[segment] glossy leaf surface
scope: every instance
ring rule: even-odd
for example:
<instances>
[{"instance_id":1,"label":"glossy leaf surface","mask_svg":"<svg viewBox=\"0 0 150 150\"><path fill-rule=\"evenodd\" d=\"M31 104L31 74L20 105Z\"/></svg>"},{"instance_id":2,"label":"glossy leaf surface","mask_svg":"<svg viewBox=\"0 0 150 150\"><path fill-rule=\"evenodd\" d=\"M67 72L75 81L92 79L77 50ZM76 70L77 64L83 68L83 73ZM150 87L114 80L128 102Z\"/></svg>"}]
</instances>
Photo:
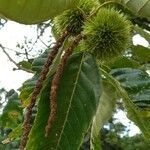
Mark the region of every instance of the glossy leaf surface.
<instances>
[{"instance_id":1,"label":"glossy leaf surface","mask_svg":"<svg viewBox=\"0 0 150 150\"><path fill-rule=\"evenodd\" d=\"M137 46L132 46L133 57L137 60L142 63L148 63L150 60L150 49L147 47L146 47L139 45L135 45Z\"/></svg>"},{"instance_id":2,"label":"glossy leaf surface","mask_svg":"<svg viewBox=\"0 0 150 150\"><path fill-rule=\"evenodd\" d=\"M90 126L91 122L96 111L97 105L98 105L101 92L100 76L95 60L92 56L88 54L79 53L73 55L69 60L60 83L57 100L58 105L57 114L55 122L52 127L50 135L46 139L44 135L45 133L45 128L50 111L49 108L49 100L50 84L50 80L47 84L43 90L40 99L38 107L38 113L35 122L31 131L27 145L27 150L37 150L46 149L44 150L53 149L60 149L75 150L79 148L85 134Z\"/></svg>"},{"instance_id":3,"label":"glossy leaf surface","mask_svg":"<svg viewBox=\"0 0 150 150\"><path fill-rule=\"evenodd\" d=\"M126 68L122 68L120 69L116 69L112 70L111 74L119 81L124 89L128 92L129 96L133 102L137 106L141 108L149 109L150 107L150 76L145 72L138 69Z\"/></svg>"},{"instance_id":4,"label":"glossy leaf surface","mask_svg":"<svg viewBox=\"0 0 150 150\"><path fill-rule=\"evenodd\" d=\"M107 121L112 117L113 111L115 107L116 101L116 93L114 87L113 87L105 80L103 83L103 92L100 98L100 100L97 110L96 115L94 117L91 130L91 150L101 150L100 133L101 128L102 128Z\"/></svg>"},{"instance_id":5,"label":"glossy leaf surface","mask_svg":"<svg viewBox=\"0 0 150 150\"><path fill-rule=\"evenodd\" d=\"M125 5L129 10L133 12L133 14L141 17L148 18L146 19L150 20L150 10L149 12L150 4L150 0L121 0L122 3L125 4Z\"/></svg>"},{"instance_id":6,"label":"glossy leaf surface","mask_svg":"<svg viewBox=\"0 0 150 150\"><path fill-rule=\"evenodd\" d=\"M112 72L111 72L115 78L114 78L109 74L103 70L101 68L101 70L107 79L115 88L117 92L122 98L125 105L125 107L127 111L128 118L134 122L140 129L141 131L148 141L149 141L150 137L150 131L149 133L150 127L150 117L149 104L146 103L150 101L145 97L146 98L142 99L136 103L136 99L132 96L136 94L136 93L140 93L137 95L139 99L140 97L140 95L144 92L142 91L148 89L148 84L146 84L146 82L141 84L142 86L141 86L137 87L138 83L141 83L139 82L134 82L135 80L139 81L143 79L143 77L147 76L146 78L148 77L148 73L146 76L145 72L140 71L140 70L128 68L119 68L121 69L117 69ZM127 84L126 80L129 78L127 76L134 76L128 83L130 84ZM138 79L134 77L138 75ZM126 78L124 78L125 76L126 75ZM119 80L120 82L116 81ZM121 83L126 82L123 84ZM117 80L115 79L116 77L117 79ZM143 86L144 85L145 85L147 86ZM146 100L147 102L144 101ZM144 103L144 108L143 106ZM141 88L142 87L144 88Z\"/></svg>"},{"instance_id":7,"label":"glossy leaf surface","mask_svg":"<svg viewBox=\"0 0 150 150\"><path fill-rule=\"evenodd\" d=\"M65 10L76 6L76 3L79 1L71 0L0 0L0 16L3 17L13 20L20 23L27 24L33 24L42 22L52 18L61 13Z\"/></svg>"}]
</instances>

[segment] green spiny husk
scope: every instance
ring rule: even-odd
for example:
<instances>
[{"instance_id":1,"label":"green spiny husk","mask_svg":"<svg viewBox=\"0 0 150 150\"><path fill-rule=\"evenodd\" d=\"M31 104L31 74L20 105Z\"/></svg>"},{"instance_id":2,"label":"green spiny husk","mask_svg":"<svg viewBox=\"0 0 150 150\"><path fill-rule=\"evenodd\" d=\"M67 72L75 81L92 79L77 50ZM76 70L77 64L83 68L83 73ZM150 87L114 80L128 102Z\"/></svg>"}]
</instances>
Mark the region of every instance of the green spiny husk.
<instances>
[{"instance_id":1,"label":"green spiny husk","mask_svg":"<svg viewBox=\"0 0 150 150\"><path fill-rule=\"evenodd\" d=\"M65 12L61 15L57 16L54 20L54 25L58 34L61 34L65 29L69 31L71 35L75 36L80 33L83 29L83 25L86 18L94 8L94 7L98 6L98 2L93 0L80 0L80 1L77 8L75 8L71 10L63 11Z\"/></svg>"},{"instance_id":2,"label":"green spiny husk","mask_svg":"<svg viewBox=\"0 0 150 150\"><path fill-rule=\"evenodd\" d=\"M123 14L121 14L117 11L113 9L109 9L104 8L100 9L96 16L90 20L90 21L85 24L83 34L87 35L86 36L86 39L83 41L81 49L89 52L96 56L97 58L103 60L107 60L116 56L117 56L123 52L127 46L129 42L130 38L131 25L130 23Z\"/></svg>"}]
</instances>

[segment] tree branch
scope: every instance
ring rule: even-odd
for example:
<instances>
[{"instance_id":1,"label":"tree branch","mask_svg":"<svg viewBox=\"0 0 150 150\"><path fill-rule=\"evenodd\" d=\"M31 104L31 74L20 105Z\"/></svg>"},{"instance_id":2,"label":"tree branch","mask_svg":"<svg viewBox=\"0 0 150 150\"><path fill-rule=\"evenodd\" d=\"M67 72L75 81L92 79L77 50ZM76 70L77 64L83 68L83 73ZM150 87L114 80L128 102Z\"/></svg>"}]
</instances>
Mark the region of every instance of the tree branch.
<instances>
[{"instance_id":1,"label":"tree branch","mask_svg":"<svg viewBox=\"0 0 150 150\"><path fill-rule=\"evenodd\" d=\"M16 70L19 69L17 70L22 70L29 73L33 73L33 71L31 70L26 69L22 67L16 62L12 59L5 49L5 47L3 47L0 43L0 47L6 56L8 57L9 61L13 63L17 68Z\"/></svg>"}]
</instances>

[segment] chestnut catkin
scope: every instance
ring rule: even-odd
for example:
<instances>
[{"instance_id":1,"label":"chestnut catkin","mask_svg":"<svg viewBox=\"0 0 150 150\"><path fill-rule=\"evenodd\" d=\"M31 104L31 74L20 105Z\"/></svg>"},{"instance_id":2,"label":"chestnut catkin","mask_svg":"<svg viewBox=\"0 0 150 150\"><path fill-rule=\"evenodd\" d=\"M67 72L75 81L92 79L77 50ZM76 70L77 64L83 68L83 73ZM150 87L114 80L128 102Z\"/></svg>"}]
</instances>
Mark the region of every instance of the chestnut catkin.
<instances>
[{"instance_id":1,"label":"chestnut catkin","mask_svg":"<svg viewBox=\"0 0 150 150\"><path fill-rule=\"evenodd\" d=\"M128 43L129 43L131 26L130 23L123 14L121 14L117 11L113 9L109 9L104 8L100 9L96 16L90 20L90 21L85 24L83 34L85 34L86 38L82 44L82 49L87 51L91 53L96 56L96 58L100 59L101 60L107 60L113 57L117 56L124 51Z\"/></svg>"},{"instance_id":2,"label":"chestnut catkin","mask_svg":"<svg viewBox=\"0 0 150 150\"><path fill-rule=\"evenodd\" d=\"M67 29L68 33L69 31L71 35L74 36L78 35L83 30L82 26L83 27L84 22L86 18L94 8L95 7L99 4L98 3L96 0L80 0L80 1L77 8L75 8L71 10L63 11L65 12L61 15L57 16L54 20L54 22L56 30L60 35L64 29Z\"/></svg>"},{"instance_id":3,"label":"chestnut catkin","mask_svg":"<svg viewBox=\"0 0 150 150\"><path fill-rule=\"evenodd\" d=\"M49 70L49 68L56 56L60 47L61 47L64 41L67 37L69 34L69 32L65 31L56 42L56 43L53 48L53 49L48 56L46 61L40 74L40 76L36 84L31 97L31 101L29 105L26 109L27 109L27 111L25 115L23 126L23 134L21 140L19 149L22 150L24 150L25 147L27 142L29 133L31 128L30 121L31 123L32 110L35 105L37 97L39 94L43 86L43 83L47 76L47 74Z\"/></svg>"}]
</instances>

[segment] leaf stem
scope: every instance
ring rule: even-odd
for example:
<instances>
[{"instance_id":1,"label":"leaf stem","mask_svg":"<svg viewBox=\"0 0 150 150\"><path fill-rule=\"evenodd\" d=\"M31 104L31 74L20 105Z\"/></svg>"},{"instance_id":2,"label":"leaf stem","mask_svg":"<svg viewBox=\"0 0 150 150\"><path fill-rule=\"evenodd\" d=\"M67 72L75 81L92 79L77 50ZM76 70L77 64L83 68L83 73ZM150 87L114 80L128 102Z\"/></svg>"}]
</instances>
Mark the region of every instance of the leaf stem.
<instances>
[{"instance_id":1,"label":"leaf stem","mask_svg":"<svg viewBox=\"0 0 150 150\"><path fill-rule=\"evenodd\" d=\"M3 47L0 43L0 46L5 55L8 57L9 61L13 63L17 68L16 70L19 69L17 70L22 70L29 73L33 73L33 71L32 70L26 69L21 66L14 60L12 58L5 49L7 48L5 47Z\"/></svg>"},{"instance_id":2,"label":"leaf stem","mask_svg":"<svg viewBox=\"0 0 150 150\"><path fill-rule=\"evenodd\" d=\"M108 1L106 2L105 2L99 6L98 7L92 14L91 12L91 15L86 19L88 19L96 15L101 8L107 5L112 4L117 4L123 6L120 2L114 1Z\"/></svg>"}]
</instances>

